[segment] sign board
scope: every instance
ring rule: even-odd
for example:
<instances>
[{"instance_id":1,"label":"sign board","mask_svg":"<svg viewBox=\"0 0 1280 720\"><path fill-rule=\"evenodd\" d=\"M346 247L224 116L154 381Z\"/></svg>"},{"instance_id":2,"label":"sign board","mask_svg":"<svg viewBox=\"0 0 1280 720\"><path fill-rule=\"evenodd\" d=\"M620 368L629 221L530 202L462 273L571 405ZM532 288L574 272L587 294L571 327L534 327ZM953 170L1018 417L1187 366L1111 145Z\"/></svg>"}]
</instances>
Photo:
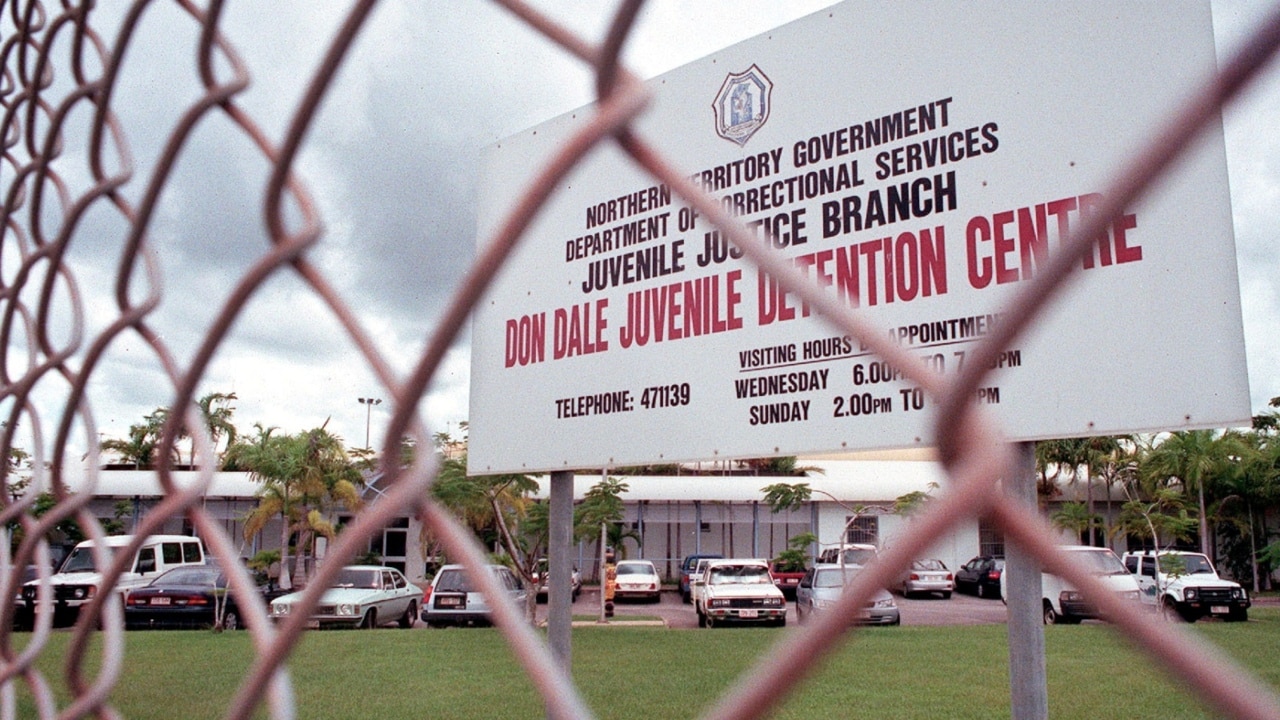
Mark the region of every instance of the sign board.
<instances>
[{"instance_id":1,"label":"sign board","mask_svg":"<svg viewBox=\"0 0 1280 720\"><path fill-rule=\"evenodd\" d=\"M1062 4L1006 2L926 3L852 2L835 6L651 80L654 99L636 131L808 275L943 373L954 375L971 349L1000 321L1008 302L1093 207L1113 176L1217 67L1208 2L1161 4L1101 1ZM934 401L757 272L679 197L610 145L596 150L558 188L475 313L469 458L473 472L536 471L931 445ZM1112 225L1055 305L1001 355L997 370L973 401L987 404L1010 438L1023 440L1244 424L1250 414L1224 142L1219 122L1154 194ZM479 235L486 239L539 168L591 114L586 108L499 142L489 151L481 193Z\"/></svg>"}]
</instances>

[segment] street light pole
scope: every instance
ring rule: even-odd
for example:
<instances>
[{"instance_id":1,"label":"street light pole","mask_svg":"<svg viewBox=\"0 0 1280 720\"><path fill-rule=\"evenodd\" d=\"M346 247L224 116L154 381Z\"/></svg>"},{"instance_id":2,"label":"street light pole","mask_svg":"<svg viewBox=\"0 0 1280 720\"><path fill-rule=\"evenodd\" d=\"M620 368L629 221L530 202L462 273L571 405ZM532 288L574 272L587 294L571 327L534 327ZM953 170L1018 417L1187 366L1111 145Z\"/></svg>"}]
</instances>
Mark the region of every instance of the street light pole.
<instances>
[{"instance_id":1,"label":"street light pole","mask_svg":"<svg viewBox=\"0 0 1280 720\"><path fill-rule=\"evenodd\" d=\"M357 401L366 406L366 450L370 450L370 423L372 406L382 403L382 398L370 398L360 397Z\"/></svg>"}]
</instances>

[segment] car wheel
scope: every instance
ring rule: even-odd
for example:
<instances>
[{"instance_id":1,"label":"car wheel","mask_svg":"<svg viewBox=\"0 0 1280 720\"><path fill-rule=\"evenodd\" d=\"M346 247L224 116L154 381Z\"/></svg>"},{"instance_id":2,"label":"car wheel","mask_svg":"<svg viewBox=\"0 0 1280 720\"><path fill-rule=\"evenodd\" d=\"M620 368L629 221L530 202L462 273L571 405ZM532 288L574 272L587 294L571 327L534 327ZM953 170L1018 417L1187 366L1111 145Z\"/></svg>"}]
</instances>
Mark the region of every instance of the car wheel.
<instances>
[{"instance_id":1,"label":"car wheel","mask_svg":"<svg viewBox=\"0 0 1280 720\"><path fill-rule=\"evenodd\" d=\"M1167 622L1171 622L1190 621L1178 611L1176 604L1171 598L1165 597L1162 601L1160 607L1160 612L1161 618Z\"/></svg>"},{"instance_id":2,"label":"car wheel","mask_svg":"<svg viewBox=\"0 0 1280 720\"><path fill-rule=\"evenodd\" d=\"M701 613L697 613L698 627L703 628L707 627L707 621L706 616Z\"/></svg>"},{"instance_id":3,"label":"car wheel","mask_svg":"<svg viewBox=\"0 0 1280 720\"><path fill-rule=\"evenodd\" d=\"M227 610L224 615L221 626L224 631L234 631L240 629L240 623L237 612L234 610Z\"/></svg>"},{"instance_id":4,"label":"car wheel","mask_svg":"<svg viewBox=\"0 0 1280 720\"><path fill-rule=\"evenodd\" d=\"M980 583L976 587L976 591L977 597L982 598L987 598L987 592L985 586Z\"/></svg>"},{"instance_id":5,"label":"car wheel","mask_svg":"<svg viewBox=\"0 0 1280 720\"><path fill-rule=\"evenodd\" d=\"M797 623L802 625L806 624L806 617L803 613L801 609L801 605L797 602L796 609L796 617Z\"/></svg>"},{"instance_id":6,"label":"car wheel","mask_svg":"<svg viewBox=\"0 0 1280 720\"><path fill-rule=\"evenodd\" d=\"M373 629L377 627L376 610L374 609L370 609L363 618L359 626L362 629Z\"/></svg>"},{"instance_id":7,"label":"car wheel","mask_svg":"<svg viewBox=\"0 0 1280 720\"><path fill-rule=\"evenodd\" d=\"M686 592L682 592L682 602L685 604L691 604L691 595Z\"/></svg>"},{"instance_id":8,"label":"car wheel","mask_svg":"<svg viewBox=\"0 0 1280 720\"><path fill-rule=\"evenodd\" d=\"M942 599L947 600L945 599L950 599L952 595L952 591L944 591L941 595Z\"/></svg>"},{"instance_id":9,"label":"car wheel","mask_svg":"<svg viewBox=\"0 0 1280 720\"><path fill-rule=\"evenodd\" d=\"M406 629L412 628L415 619L417 614L417 609L416 602L411 601L404 614L399 621L399 627Z\"/></svg>"},{"instance_id":10,"label":"car wheel","mask_svg":"<svg viewBox=\"0 0 1280 720\"><path fill-rule=\"evenodd\" d=\"M1238 609L1233 609L1224 620L1228 622L1247 622L1248 618L1247 609L1242 608Z\"/></svg>"},{"instance_id":11,"label":"car wheel","mask_svg":"<svg viewBox=\"0 0 1280 720\"><path fill-rule=\"evenodd\" d=\"M785 627L787 623L787 619L784 615L776 621L775 625L778 627Z\"/></svg>"},{"instance_id":12,"label":"car wheel","mask_svg":"<svg viewBox=\"0 0 1280 720\"><path fill-rule=\"evenodd\" d=\"M1060 618L1050 603L1046 601L1044 604L1043 620L1045 625L1054 625L1059 623Z\"/></svg>"}]
</instances>

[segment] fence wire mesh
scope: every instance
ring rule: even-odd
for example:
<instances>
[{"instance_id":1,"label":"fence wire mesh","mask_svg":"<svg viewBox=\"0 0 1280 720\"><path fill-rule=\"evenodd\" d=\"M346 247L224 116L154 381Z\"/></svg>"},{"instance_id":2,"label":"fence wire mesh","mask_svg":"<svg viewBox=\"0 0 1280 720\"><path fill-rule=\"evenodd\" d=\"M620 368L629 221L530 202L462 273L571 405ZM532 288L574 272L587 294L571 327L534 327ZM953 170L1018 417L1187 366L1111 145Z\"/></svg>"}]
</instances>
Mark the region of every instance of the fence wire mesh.
<instances>
[{"instance_id":1,"label":"fence wire mesh","mask_svg":"<svg viewBox=\"0 0 1280 720\"><path fill-rule=\"evenodd\" d=\"M72 518L95 540L106 533L86 506L92 493L69 493L65 475L77 435L90 450L85 465L98 468L95 420L85 392L109 346L126 340L141 342L172 385L173 406L160 446L174 448L184 428L202 428L193 397L214 356L253 294L280 275L298 279L332 314L391 399L390 439L408 435L429 446L428 420L418 417L419 404L471 310L559 179L599 144L613 143L722 230L748 257L811 306L941 400L935 435L950 482L949 491L912 525L912 531L854 583L836 609L788 636L724 695L711 717L749 718L767 715L827 654L856 638L841 631L869 595L955 524L980 515L993 518L1009 540L1031 551L1042 565L1093 595L1121 632L1224 716L1280 718L1280 698L1219 652L1124 605L1055 550L1048 527L997 492L998 478L1012 476L1014 454L996 425L968 401L999 353L1044 310L1100 229L1151 188L1218 111L1261 71L1280 45L1280 11L1273 14L1239 53L1116 175L1106 202L1025 289L962 375L948 379L931 372L872 324L820 291L752 237L630 125L646 104L648 90L618 59L643 3L621 2L605 40L597 45L516 0L498 3L594 72L599 99L592 117L527 187L496 234L487 240L408 376L398 377L347 299L309 258L325 243L319 211L295 165L318 110L376 2L354 2L276 141L236 100L251 83L251 72L222 28L223 3L168 2L186 15L195 35L195 71L203 86L165 140L157 162L139 178L114 98L150 3L138 0L116 17L113 37L98 30L95 2L3 2L0 90L3 198L0 366L6 455L21 427L30 439L32 486L52 492L57 504L37 519L33 492L15 492L16 475L7 467L0 520L21 527L24 537L0 576L0 716L15 717L18 686L33 696L40 718L117 717L112 701L126 658L122 607L112 592L97 596L76 623L63 677L50 677L36 667L50 640L51 613L38 613L30 639L20 650L11 631L22 567L40 567L40 598L50 599L48 529ZM236 128L272 168L260 205L271 244L237 280L193 356L182 362L151 323L163 295L155 228L158 203L198 124L214 116ZM297 715L288 665L309 613L342 564L325 562L311 579L303 605L281 624L272 624L227 532L198 502L213 473L204 469L195 485L177 484L168 452L160 452L157 473L165 498L136 528L134 545L108 562L105 583L118 579L134 549L169 518L185 516L229 574L257 654L225 716L248 718L265 705L273 718ZM329 550L331 558L353 558L382 527L409 508L440 536L449 555L479 567L485 551L426 493L437 471L437 460L423 452L413 467L382 466L391 490L366 507ZM502 603L495 610L501 631L555 718L593 715L569 676L515 607ZM77 247L104 240L89 235L87 216L113 213L125 228L111 297L85 297L75 260ZM61 412L43 417L33 399L38 387L60 387ZM87 333L90 316L111 315L103 330ZM196 431L196 453L210 453L211 437ZM59 708L54 685L64 685L71 700ZM502 596L487 576L480 581L490 596Z\"/></svg>"}]
</instances>

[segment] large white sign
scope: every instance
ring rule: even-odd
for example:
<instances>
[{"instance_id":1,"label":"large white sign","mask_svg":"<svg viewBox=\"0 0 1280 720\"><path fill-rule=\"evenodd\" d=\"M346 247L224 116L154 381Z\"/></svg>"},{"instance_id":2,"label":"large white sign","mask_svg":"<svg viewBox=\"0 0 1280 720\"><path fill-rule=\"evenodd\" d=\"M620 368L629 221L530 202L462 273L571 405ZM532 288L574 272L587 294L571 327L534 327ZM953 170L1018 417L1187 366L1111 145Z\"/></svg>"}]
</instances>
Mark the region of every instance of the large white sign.
<instances>
[{"instance_id":1,"label":"large white sign","mask_svg":"<svg viewBox=\"0 0 1280 720\"><path fill-rule=\"evenodd\" d=\"M654 104L636 127L640 134L829 292L877 323L939 371L953 376L974 346L999 323L1007 303L1098 201L1109 180L1216 68L1209 3L846 2L653 79ZM469 459L474 472L533 471L930 445L934 401L760 274L679 198L611 147L598 150L560 186L475 314ZM1080 268L1074 283L1031 332L1007 348L979 396L1013 439L1034 439L1248 423L1249 406L1224 145L1216 126L1157 193L1115 222ZM487 156L479 232L487 238L538 168L590 113L582 110L498 143Z\"/></svg>"}]
</instances>

